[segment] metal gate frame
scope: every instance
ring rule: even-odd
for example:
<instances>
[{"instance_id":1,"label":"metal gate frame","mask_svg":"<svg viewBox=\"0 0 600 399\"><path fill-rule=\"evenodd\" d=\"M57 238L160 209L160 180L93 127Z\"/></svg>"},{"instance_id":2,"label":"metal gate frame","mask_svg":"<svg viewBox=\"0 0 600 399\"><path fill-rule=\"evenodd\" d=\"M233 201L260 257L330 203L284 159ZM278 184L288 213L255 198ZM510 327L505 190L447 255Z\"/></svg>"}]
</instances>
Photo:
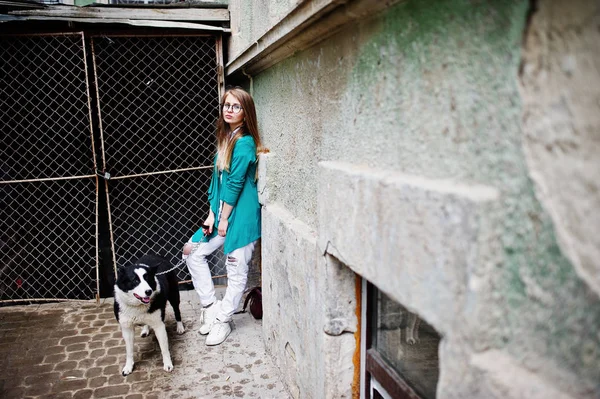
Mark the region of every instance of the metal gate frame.
<instances>
[{"instance_id":1,"label":"metal gate frame","mask_svg":"<svg viewBox=\"0 0 600 399\"><path fill-rule=\"evenodd\" d=\"M96 282L95 286L96 296L99 290L98 271L98 178L95 173L91 174L81 174L81 164L76 173L69 172L71 166L76 166L67 162L58 165L54 162L54 167L61 167L59 172L50 165L44 164L44 157L48 155L43 148L28 150L34 159L26 162L33 170L23 168L22 162L26 157L19 158L19 154L14 158L14 148L10 151L8 147L0 149L1 152L6 152L3 158L14 160L13 164L6 162L0 178L0 186L3 190L3 202L5 198L9 203L3 205L2 209L3 219L2 224L7 231L2 231L2 247L0 254L2 261L0 278L5 274L14 275L16 287L12 289L13 293L23 292L26 297L6 299L0 298L0 303L31 301L49 301L74 300L63 298L49 298L45 296L54 291L45 286L47 276L41 270L45 271L54 266L56 271L64 272L66 279L73 277L68 275L69 270L65 271L57 264L46 264L43 259L38 259L36 255L51 252L56 243L35 237L35 242L30 242L25 237L31 237L32 232L22 229L18 231L11 226L21 226L32 214L34 219L41 216L50 217L58 215L40 214L35 206L26 207L25 201L30 199L42 207L47 204L41 196L48 194L43 189L44 184L57 184L57 182L78 181L93 179L95 190L95 234L95 260ZM36 34L24 34L2 35L2 39L19 40L27 40L33 38L61 38L73 36L81 38L81 49L82 57L77 60L83 64L87 112L90 146L86 151L91 150L92 170L96 169L96 155L93 136L92 113L90 102L89 74L87 60L84 32L67 32L66 33ZM3 142L16 146L27 143L30 138L36 139L36 134L30 134L30 130L23 126L28 121L16 121L14 127L4 127L17 132L21 127L25 134L21 140L14 140L3 137ZM1 117L10 121L17 120L13 116L6 118L11 110L19 115L18 111L25 108L17 104L18 109L15 109L15 100L10 103L6 101L0 102L3 108L0 112ZM31 273L32 284L21 276L31 274L21 265L27 262L33 264L36 260L40 263L40 269L38 275ZM7 87L18 80L6 76L1 78L0 91L5 95L15 93ZM7 63L5 56L10 60L16 58L7 52L2 53L2 66L4 71ZM20 189L25 190L25 194L17 193L17 199L10 201L8 193ZM30 101L24 95L20 99L30 106L39 109L35 99ZM30 71L25 68L17 68L17 74L22 72L22 76L26 76L28 72L37 71L33 66ZM83 252L81 248L68 248L75 256ZM9 170L18 176L15 180L5 175ZM34 132L43 136L42 130L38 127L30 127ZM80 269L84 276L75 276L80 281L85 279L85 269ZM19 208L14 213L10 213L9 204ZM57 122L47 119L42 121L47 125ZM44 140L53 138L50 131ZM39 95L47 95L47 93L40 91ZM26 116L33 115L30 111ZM85 286L77 287L83 290ZM50 63L57 61L50 59ZM41 84L48 84L47 80ZM50 200L57 200L51 196ZM9 267L14 263L14 268ZM37 288L33 283L38 283ZM58 56L64 56L63 52ZM36 78L35 74L30 77ZM84 259L81 257L74 260ZM59 211L64 209L58 207Z\"/></svg>"},{"instance_id":2,"label":"metal gate frame","mask_svg":"<svg viewBox=\"0 0 600 399\"><path fill-rule=\"evenodd\" d=\"M80 36L82 41L83 58L82 59L85 71L85 81L87 97L87 114L91 144L91 152L93 169L94 173L70 176L8 180L3 180L5 176L0 176L0 187L4 188L19 184L33 184L51 181L59 181L77 179L92 179L95 189L94 205L95 209L95 291L96 300L99 300L100 288L99 217L100 179L104 179L104 188L108 210L108 218L113 269L115 273L119 264L117 259L118 249L115 245L113 214L111 210L111 202L110 189L112 184L125 179L147 179L159 176L188 173L210 172L212 167L211 163L207 165L141 173L111 177L107 165L107 158L105 150L105 134L101 109L101 95L98 84L97 62L93 41L95 37L108 37L104 35L87 35L83 32L67 33L35 34L11 35L25 37L48 36ZM224 75L222 45L222 35L211 34L189 35L159 35L147 34L145 35L113 35L109 37L212 37L215 41L217 95L216 100L216 108L219 113L218 104L224 89ZM7 302L40 301L72 301L78 299L52 297L39 297L29 297L6 299L0 299L0 304ZM101 147L102 171L98 171L97 156L95 141L99 132ZM91 80L88 62L90 56L87 52L87 39L92 50L91 57L93 68L93 77ZM95 83L95 107L92 103L92 95L89 84L92 79ZM94 108L98 113L97 118L98 130L95 131L93 114ZM191 225L197 227L200 223L200 218L190 221ZM176 250L179 254L183 241ZM222 259L217 259L213 264L220 261L222 264ZM190 229L189 236L194 232ZM190 282L184 279L180 282ZM45 248L48 252L51 248ZM215 278L221 276L216 274ZM201 194L205 197L205 193Z\"/></svg>"}]
</instances>

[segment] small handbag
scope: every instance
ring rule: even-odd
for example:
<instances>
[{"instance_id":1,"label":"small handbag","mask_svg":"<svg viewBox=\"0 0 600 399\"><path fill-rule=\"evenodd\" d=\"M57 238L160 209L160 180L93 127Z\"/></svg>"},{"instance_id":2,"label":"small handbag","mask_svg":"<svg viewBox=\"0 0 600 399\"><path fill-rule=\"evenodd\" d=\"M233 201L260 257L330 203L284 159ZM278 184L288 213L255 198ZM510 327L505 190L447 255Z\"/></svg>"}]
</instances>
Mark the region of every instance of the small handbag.
<instances>
[{"instance_id":1,"label":"small handbag","mask_svg":"<svg viewBox=\"0 0 600 399\"><path fill-rule=\"evenodd\" d=\"M248 305L250 312L255 319L262 319L263 314L262 305L262 296L261 287L253 287L248 293L245 300L243 308L242 313L245 312Z\"/></svg>"}]
</instances>

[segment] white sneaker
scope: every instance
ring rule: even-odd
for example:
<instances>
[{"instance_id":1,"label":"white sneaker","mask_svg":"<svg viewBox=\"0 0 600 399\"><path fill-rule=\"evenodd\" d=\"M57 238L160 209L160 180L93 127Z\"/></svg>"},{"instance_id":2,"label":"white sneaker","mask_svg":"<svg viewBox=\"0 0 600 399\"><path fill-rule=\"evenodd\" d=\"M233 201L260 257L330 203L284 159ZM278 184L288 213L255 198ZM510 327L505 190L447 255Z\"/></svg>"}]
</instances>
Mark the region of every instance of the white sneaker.
<instances>
[{"instance_id":1,"label":"white sneaker","mask_svg":"<svg viewBox=\"0 0 600 399\"><path fill-rule=\"evenodd\" d=\"M220 305L220 301L215 301L210 307L201 309L200 320L201 325L199 331L201 335L209 334L216 320L216 318Z\"/></svg>"},{"instance_id":2,"label":"white sneaker","mask_svg":"<svg viewBox=\"0 0 600 399\"><path fill-rule=\"evenodd\" d=\"M231 328L229 322L222 322L217 319L214 324L206 340L206 345L209 346L218 345L222 343L228 336L231 332Z\"/></svg>"}]
</instances>

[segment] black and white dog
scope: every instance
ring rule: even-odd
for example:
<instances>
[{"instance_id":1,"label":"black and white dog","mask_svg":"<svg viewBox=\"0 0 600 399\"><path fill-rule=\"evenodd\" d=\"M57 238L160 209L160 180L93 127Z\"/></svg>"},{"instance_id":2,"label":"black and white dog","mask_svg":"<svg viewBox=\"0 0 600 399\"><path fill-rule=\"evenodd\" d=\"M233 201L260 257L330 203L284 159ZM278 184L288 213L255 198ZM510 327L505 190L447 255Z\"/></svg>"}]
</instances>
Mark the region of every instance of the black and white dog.
<instances>
[{"instance_id":1,"label":"black and white dog","mask_svg":"<svg viewBox=\"0 0 600 399\"><path fill-rule=\"evenodd\" d=\"M126 347L126 363L122 371L124 377L133 371L134 362L133 358L134 344L134 326L139 325L143 326L141 336L144 337L148 336L150 326L154 331L162 353L164 370L170 372L173 368L169 350L167 334L164 322L167 299L172 306L177 324L177 331L180 335L185 332L179 308L180 297L176 275L174 270L164 274L159 273L170 269L171 265L166 259L152 255L144 255L134 263L123 267L119 267L114 292L114 311L121 328Z\"/></svg>"}]
</instances>

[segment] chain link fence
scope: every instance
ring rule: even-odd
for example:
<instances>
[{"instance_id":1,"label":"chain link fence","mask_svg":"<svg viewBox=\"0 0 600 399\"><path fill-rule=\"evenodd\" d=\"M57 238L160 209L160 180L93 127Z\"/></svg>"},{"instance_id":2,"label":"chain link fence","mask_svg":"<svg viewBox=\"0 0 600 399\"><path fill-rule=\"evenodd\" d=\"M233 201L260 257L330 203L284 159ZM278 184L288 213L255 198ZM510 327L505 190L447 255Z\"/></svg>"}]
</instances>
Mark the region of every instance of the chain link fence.
<instances>
[{"instance_id":1,"label":"chain link fence","mask_svg":"<svg viewBox=\"0 0 600 399\"><path fill-rule=\"evenodd\" d=\"M110 178L106 180L113 238L113 246L116 266L121 266L133 261L145 253L154 253L169 258L174 266L181 258L181 247L200 226L208 212L207 194L214 152L214 126L219 114L219 103L217 45L214 36L186 37L171 36L161 37L102 36L92 38L103 149L103 165ZM224 274L224 259L222 252L212 259L211 269L214 276ZM186 267L179 270L179 278L183 281L191 280Z\"/></svg>"},{"instance_id":2,"label":"chain link fence","mask_svg":"<svg viewBox=\"0 0 600 399\"><path fill-rule=\"evenodd\" d=\"M97 289L96 280L96 178L94 172L94 156L91 136L84 40L82 34L14 36L0 36L0 243L0 301L39 298L62 298L85 299L93 298Z\"/></svg>"},{"instance_id":3,"label":"chain link fence","mask_svg":"<svg viewBox=\"0 0 600 399\"><path fill-rule=\"evenodd\" d=\"M167 257L175 265L181 258L181 247L200 225L208 209L206 196L214 151L214 123L218 117L219 91L220 41L213 36L86 36L79 34L0 36L0 190L0 303L22 300L57 299L90 299L99 293L100 265L111 265L109 273L147 252ZM224 258L221 252L210 259L211 271L217 277L224 274ZM183 266L178 272L180 281L190 281L187 269Z\"/></svg>"}]
</instances>

